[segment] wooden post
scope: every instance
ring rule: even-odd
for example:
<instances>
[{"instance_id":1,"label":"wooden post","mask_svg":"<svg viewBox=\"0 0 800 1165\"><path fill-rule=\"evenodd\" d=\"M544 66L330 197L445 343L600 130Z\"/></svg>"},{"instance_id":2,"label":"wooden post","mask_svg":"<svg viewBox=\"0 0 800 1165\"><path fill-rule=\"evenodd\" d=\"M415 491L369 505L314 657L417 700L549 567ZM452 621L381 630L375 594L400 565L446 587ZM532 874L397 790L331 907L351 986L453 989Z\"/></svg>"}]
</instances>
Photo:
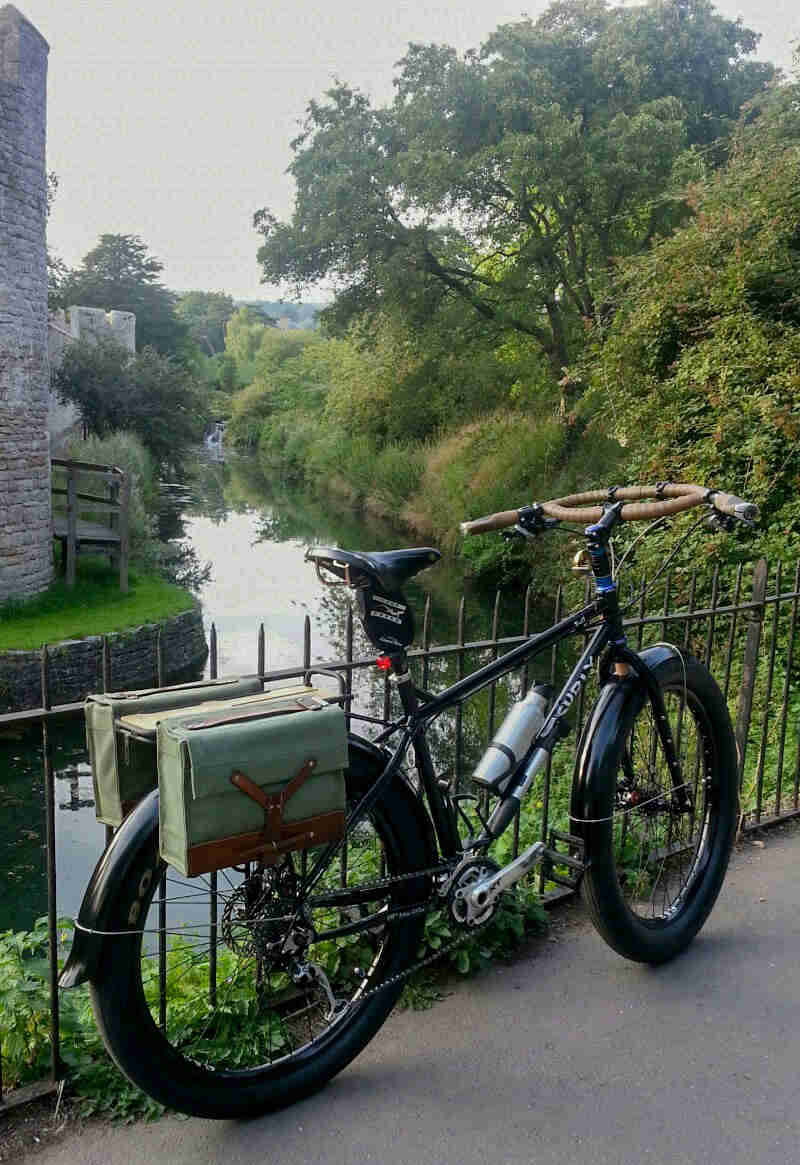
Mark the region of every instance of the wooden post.
<instances>
[{"instance_id":1,"label":"wooden post","mask_svg":"<svg viewBox=\"0 0 800 1165\"><path fill-rule=\"evenodd\" d=\"M67 528L66 551L66 585L71 588L75 586L76 578L77 528L77 490L76 471L74 465L69 464L67 470Z\"/></svg>"},{"instance_id":2,"label":"wooden post","mask_svg":"<svg viewBox=\"0 0 800 1165\"><path fill-rule=\"evenodd\" d=\"M128 576L129 554L129 518L130 496L130 480L128 474L123 474L119 491L119 526L118 530L120 539L119 548L119 567L120 589L123 593L127 593L129 588Z\"/></svg>"},{"instance_id":3,"label":"wooden post","mask_svg":"<svg viewBox=\"0 0 800 1165\"><path fill-rule=\"evenodd\" d=\"M763 605L766 592L768 576L768 566L766 560L762 558L755 565L753 579L752 602L757 605L748 611L748 625L740 689L737 704L736 727L736 739L739 758L739 787L741 788L744 771L747 741L751 717L764 611Z\"/></svg>"}]
</instances>

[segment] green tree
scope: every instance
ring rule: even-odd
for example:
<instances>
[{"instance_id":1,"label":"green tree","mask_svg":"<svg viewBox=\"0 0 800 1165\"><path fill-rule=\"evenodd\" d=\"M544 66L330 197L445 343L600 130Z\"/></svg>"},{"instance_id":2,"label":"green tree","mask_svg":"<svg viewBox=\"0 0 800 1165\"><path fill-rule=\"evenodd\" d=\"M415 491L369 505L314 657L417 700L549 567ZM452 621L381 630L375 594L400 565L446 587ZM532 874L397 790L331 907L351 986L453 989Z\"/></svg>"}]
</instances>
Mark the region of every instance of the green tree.
<instances>
[{"instance_id":1,"label":"green tree","mask_svg":"<svg viewBox=\"0 0 800 1165\"><path fill-rule=\"evenodd\" d=\"M331 388L325 404L325 420L353 436L365 433L380 446L388 441L420 441L470 422L504 405L536 403L540 411L550 412L555 402L552 380L538 347L529 337L516 333L492 339L476 329L459 305L443 306L433 319L412 327L400 313L385 312L351 326L346 342L340 343L332 369Z\"/></svg>"},{"instance_id":2,"label":"green tree","mask_svg":"<svg viewBox=\"0 0 800 1165\"><path fill-rule=\"evenodd\" d=\"M136 348L152 347L162 354L183 354L188 332L187 326L176 314L177 296L157 281L164 265L148 253L147 245L136 235L102 234L97 246L84 257L81 267L71 272L61 286L61 297L66 304L134 312L136 316Z\"/></svg>"},{"instance_id":3,"label":"green tree","mask_svg":"<svg viewBox=\"0 0 800 1165\"><path fill-rule=\"evenodd\" d=\"M253 372L252 383L234 398L231 421L227 431L228 439L241 446L256 446L262 437L265 423L276 413L285 412L296 415L301 412L319 411L329 383L333 343L320 338L317 333L302 331L283 332L261 327L258 346L253 348L248 360ZM254 333L242 331L236 334L241 341L252 340Z\"/></svg>"},{"instance_id":4,"label":"green tree","mask_svg":"<svg viewBox=\"0 0 800 1165\"><path fill-rule=\"evenodd\" d=\"M104 340L96 344L81 340L67 346L61 365L52 372L53 387L62 399L75 403L87 432L102 438L117 430L126 430L135 434L161 465L176 466L192 445L201 440L208 418L205 395L196 387L193 377L181 363L150 348L145 348L132 358L125 348L113 341Z\"/></svg>"},{"instance_id":5,"label":"green tree","mask_svg":"<svg viewBox=\"0 0 800 1165\"><path fill-rule=\"evenodd\" d=\"M747 557L759 551L797 557L800 546L800 270L800 83L776 88L748 109L735 136L730 163L719 176L694 190L694 219L649 254L628 263L620 274L618 314L609 330L598 329L583 375L591 381L591 392L585 403L624 445L630 479L696 481L726 489L759 502L762 512L757 545L748 542Z\"/></svg>"},{"instance_id":6,"label":"green tree","mask_svg":"<svg viewBox=\"0 0 800 1165\"><path fill-rule=\"evenodd\" d=\"M221 292L191 291L180 296L175 307L177 316L185 323L193 340L212 356L223 352L225 345L225 326L236 310L232 297Z\"/></svg>"},{"instance_id":7,"label":"green tree","mask_svg":"<svg viewBox=\"0 0 800 1165\"><path fill-rule=\"evenodd\" d=\"M252 380L255 370L254 359L263 338L274 328L268 318L250 307L240 307L228 320L225 331L225 353L235 361L240 384L249 384Z\"/></svg>"},{"instance_id":8,"label":"green tree","mask_svg":"<svg viewBox=\"0 0 800 1165\"><path fill-rule=\"evenodd\" d=\"M324 278L337 278L344 288L323 317L331 327L344 327L366 311L397 309L413 327L454 304L473 317L491 341L514 332L531 339L544 355L556 380L583 345L585 322L609 314L608 277L616 258L643 250L686 215L681 193L688 175L701 173L712 155L700 152L710 137L724 133L744 100L762 89L775 70L743 60L758 42L755 33L716 14L709 0L656 0L637 8L614 8L603 0L557 0L539 19L499 27L480 50L460 55L448 46L411 45L395 81L396 97L390 105L375 109L365 95L339 82L322 102L311 102L290 169L297 187L294 216L282 224L265 207L254 218L265 240L258 253L266 281L291 283L298 290Z\"/></svg>"}]
</instances>

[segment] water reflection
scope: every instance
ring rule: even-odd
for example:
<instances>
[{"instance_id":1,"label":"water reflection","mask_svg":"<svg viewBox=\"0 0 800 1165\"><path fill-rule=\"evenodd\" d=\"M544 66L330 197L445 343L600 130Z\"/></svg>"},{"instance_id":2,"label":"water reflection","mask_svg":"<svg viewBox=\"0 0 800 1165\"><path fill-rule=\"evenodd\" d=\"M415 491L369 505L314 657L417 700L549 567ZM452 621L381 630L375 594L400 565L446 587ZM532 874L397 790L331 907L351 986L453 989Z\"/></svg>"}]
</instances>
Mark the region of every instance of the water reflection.
<instances>
[{"instance_id":1,"label":"water reflection","mask_svg":"<svg viewBox=\"0 0 800 1165\"><path fill-rule=\"evenodd\" d=\"M255 462L238 458L222 462L199 457L180 482L164 483L158 533L162 538L181 540L195 551L200 563L211 562L211 578L200 590L206 624L215 623L219 636L219 673L249 673L257 669L257 628L264 622L267 670L297 666L302 660L305 615L312 619L312 660L317 661L345 657L349 590L324 588L303 556L309 544L330 544L356 549L387 549L410 544L408 536L389 522L363 518L336 497L320 500L269 482ZM41 743L37 734L0 738L0 928L25 928L46 911ZM74 914L104 842L104 829L96 821L82 725L73 724L52 728L57 790L56 838L59 913ZM458 606L462 592L466 593L465 640L489 637L493 601L472 589L459 561L445 559L410 583L406 591L416 617L419 643L426 591L432 599L431 641L454 642L457 636ZM490 727L491 707L485 692L464 708L465 768L476 760ZM374 717L383 715L386 689L383 678L372 669L354 678L359 710ZM457 679L459 665L468 672L489 658L488 653L468 652L460 665L454 657L432 660L426 682L436 690ZM445 775L453 770L451 734L455 713L450 713L432 728L434 758ZM520 634L523 621L522 601L518 595L501 604L498 623L500 635ZM520 690L517 676L499 687L494 720L499 723L508 700ZM373 654L356 617L353 630L355 658ZM549 622L547 611L533 616L533 627Z\"/></svg>"},{"instance_id":2,"label":"water reflection","mask_svg":"<svg viewBox=\"0 0 800 1165\"><path fill-rule=\"evenodd\" d=\"M25 929L47 910L44 803L41 734L37 728L18 739L0 738L0 928ZM74 914L80 903L86 881L103 848L104 828L95 820L91 773L87 761L83 725L69 724L51 730L56 789L56 835L58 907L60 913Z\"/></svg>"}]
</instances>

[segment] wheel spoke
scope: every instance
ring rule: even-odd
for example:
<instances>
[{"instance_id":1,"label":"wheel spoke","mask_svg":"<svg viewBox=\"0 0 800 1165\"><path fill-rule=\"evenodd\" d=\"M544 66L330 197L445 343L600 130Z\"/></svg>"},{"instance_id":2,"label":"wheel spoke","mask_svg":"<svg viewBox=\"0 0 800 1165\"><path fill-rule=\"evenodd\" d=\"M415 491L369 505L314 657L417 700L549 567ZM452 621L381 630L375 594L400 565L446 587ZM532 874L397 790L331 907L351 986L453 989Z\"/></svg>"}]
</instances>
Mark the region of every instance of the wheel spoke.
<instances>
[{"instance_id":1,"label":"wheel spoke","mask_svg":"<svg viewBox=\"0 0 800 1165\"><path fill-rule=\"evenodd\" d=\"M621 767L616 808L619 823L615 825L615 862L623 894L634 913L652 921L669 920L686 891L703 837L707 806L699 800L704 787L702 723L691 703L684 701L682 692L665 691L664 696L670 728L677 748L681 772L691 794L688 805L684 807L679 800L663 750L650 705L646 705L634 724Z\"/></svg>"},{"instance_id":2,"label":"wheel spoke","mask_svg":"<svg viewBox=\"0 0 800 1165\"><path fill-rule=\"evenodd\" d=\"M215 944L211 942L212 922L196 918L167 928L167 1038L188 1060L220 1070L257 1068L291 1056L319 1040L348 1008L342 1007L334 1017L323 982L328 978L335 997L356 1004L379 971L381 955L393 925L385 920L395 892L385 887L372 887L386 869L385 848L375 827L360 827L349 846L346 866L337 861L319 882L316 894L304 902L301 894L303 862L299 855L285 857L275 865L259 869L254 862L246 872L222 870L217 874L219 910ZM200 904L207 910L208 879L184 879L170 870L167 875L173 918ZM141 943L142 980L150 1013L157 1022L159 1011L158 952ZM208 961L213 944L217 959L217 987L213 1006L207 989ZM318 967L293 982L292 977L301 966ZM357 965L368 968L366 978L353 972ZM148 935L146 920L141 934Z\"/></svg>"}]
</instances>

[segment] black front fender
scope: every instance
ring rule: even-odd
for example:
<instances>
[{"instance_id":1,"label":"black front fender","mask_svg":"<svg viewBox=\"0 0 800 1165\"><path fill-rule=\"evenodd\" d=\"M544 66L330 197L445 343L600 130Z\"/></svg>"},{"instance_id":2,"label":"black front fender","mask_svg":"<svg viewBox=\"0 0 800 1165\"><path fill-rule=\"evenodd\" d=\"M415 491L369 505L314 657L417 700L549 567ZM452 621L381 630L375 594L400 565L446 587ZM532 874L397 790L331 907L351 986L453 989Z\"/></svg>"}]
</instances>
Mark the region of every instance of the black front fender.
<instances>
[{"instance_id":1,"label":"black front fender","mask_svg":"<svg viewBox=\"0 0 800 1165\"><path fill-rule=\"evenodd\" d=\"M78 916L70 955L59 977L59 986L67 988L97 979L100 972L105 942L110 941L102 932L110 930L117 896L126 882L133 864L147 846L155 852L158 832L158 791L154 790L144 798L120 826L96 867L85 892ZM363 779L376 778L387 764L388 753L365 739L352 735L349 739L350 765ZM431 822L423 804L409 783L399 774L395 778L397 786L401 786L420 834L424 838L428 852L427 865L435 865L437 857L436 841Z\"/></svg>"},{"instance_id":2,"label":"black front fender","mask_svg":"<svg viewBox=\"0 0 800 1165\"><path fill-rule=\"evenodd\" d=\"M577 750L570 809L570 833L587 840L587 822L596 822L607 813L609 783L615 780L625 741L637 715L647 698L647 691L642 679L633 672L626 677L612 680L604 685L588 719ZM652 671L656 671L659 665L676 654L675 648L660 644L639 653L639 660Z\"/></svg>"},{"instance_id":3,"label":"black front fender","mask_svg":"<svg viewBox=\"0 0 800 1165\"><path fill-rule=\"evenodd\" d=\"M115 900L126 881L132 865L144 848L153 847L158 828L158 790L153 790L134 809L115 833L110 844L101 857L87 886L77 919L72 949L59 978L59 985L66 989L97 977L105 939L101 932L108 930Z\"/></svg>"}]
</instances>

